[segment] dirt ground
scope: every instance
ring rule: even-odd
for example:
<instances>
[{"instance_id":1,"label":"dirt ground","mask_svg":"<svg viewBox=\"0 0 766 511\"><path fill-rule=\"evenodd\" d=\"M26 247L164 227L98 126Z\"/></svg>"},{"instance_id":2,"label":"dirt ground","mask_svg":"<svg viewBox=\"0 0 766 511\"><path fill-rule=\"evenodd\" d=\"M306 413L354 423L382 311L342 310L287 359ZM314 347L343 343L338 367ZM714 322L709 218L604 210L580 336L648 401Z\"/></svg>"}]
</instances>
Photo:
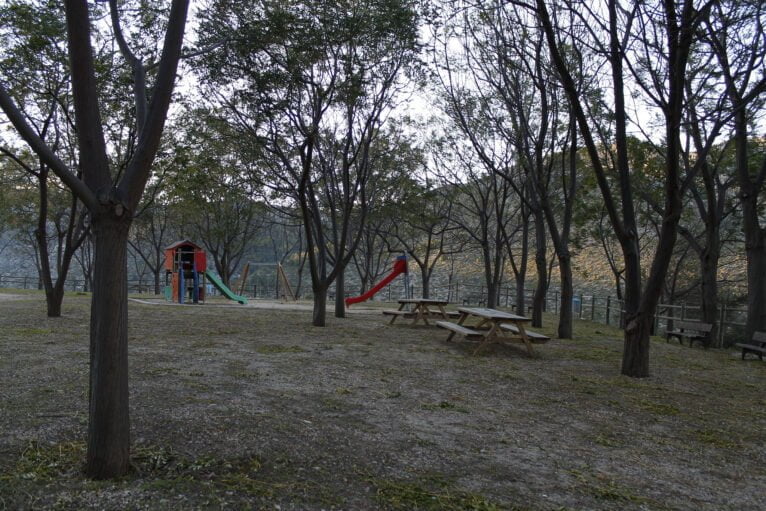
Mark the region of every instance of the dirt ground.
<instances>
[{"instance_id":1,"label":"dirt ground","mask_svg":"<svg viewBox=\"0 0 766 511\"><path fill-rule=\"evenodd\" d=\"M757 360L741 361L733 350L717 351L652 341L652 377L640 380L619 376L621 344L619 331L581 321L576 326L577 341L555 340L537 347L535 358L516 346L499 346L474 357L471 342L445 342L446 332L430 326L389 325L377 309L362 309L345 319L329 318L327 328L310 327L311 308L174 306L132 302L130 306L131 421L134 472L120 481L94 482L81 477L87 421L88 296L66 296L63 318L47 319L41 294L29 293L0 304L0 509L415 509L490 510L627 509L766 510L766 364ZM543 331L552 333L556 324L550 316Z\"/></svg>"}]
</instances>

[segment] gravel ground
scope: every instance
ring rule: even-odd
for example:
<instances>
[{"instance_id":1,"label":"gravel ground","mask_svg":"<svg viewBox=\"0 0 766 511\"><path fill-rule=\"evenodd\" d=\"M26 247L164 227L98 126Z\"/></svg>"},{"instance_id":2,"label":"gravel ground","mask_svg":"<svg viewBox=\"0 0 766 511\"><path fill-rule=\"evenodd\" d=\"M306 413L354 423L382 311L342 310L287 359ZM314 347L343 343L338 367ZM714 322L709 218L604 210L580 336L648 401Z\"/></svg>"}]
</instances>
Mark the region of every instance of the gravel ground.
<instances>
[{"instance_id":1,"label":"gravel ground","mask_svg":"<svg viewBox=\"0 0 766 511\"><path fill-rule=\"evenodd\" d=\"M518 346L499 346L473 357L471 342L445 342L446 332L429 326L389 325L377 310L361 310L345 319L329 318L327 328L310 327L311 311L257 307L168 306L130 302L131 411L134 471L120 481L94 482L81 477L87 416L88 296L66 296L63 318L46 318L41 294L0 301L0 509L561 509L635 509L766 510L766 364L756 360L742 362L734 351L691 349L659 340L652 343L652 377L639 380L619 376L621 344L617 330L584 322L576 323L577 341L554 340L537 348L533 358ZM546 332L552 333L555 320L548 318Z\"/></svg>"}]
</instances>

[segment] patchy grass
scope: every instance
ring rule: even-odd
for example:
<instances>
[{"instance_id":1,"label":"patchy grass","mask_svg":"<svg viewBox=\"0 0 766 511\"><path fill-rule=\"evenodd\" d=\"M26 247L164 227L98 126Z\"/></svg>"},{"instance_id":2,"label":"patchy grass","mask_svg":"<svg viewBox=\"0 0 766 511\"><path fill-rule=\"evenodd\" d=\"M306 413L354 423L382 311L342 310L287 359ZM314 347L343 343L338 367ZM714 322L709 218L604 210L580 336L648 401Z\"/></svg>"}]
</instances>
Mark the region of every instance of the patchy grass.
<instances>
[{"instance_id":1,"label":"patchy grass","mask_svg":"<svg viewBox=\"0 0 766 511\"><path fill-rule=\"evenodd\" d=\"M529 357L516 347L495 347L473 357L474 343L445 341L445 331L430 327L388 324L377 308L353 308L346 320L329 317L327 328L311 327L311 310L267 310L253 307L130 305L129 337L133 472L118 481L92 482L82 477L88 409L88 296L66 296L62 318L46 318L42 294L28 290L18 299L0 301L0 489L0 509L342 509L644 509L733 510L766 508L761 482L766 475L766 396L766 365L756 360L741 362L736 352L694 349L653 339L651 347L651 378L633 379L618 375L623 337L617 329L576 320L574 340L555 340L534 347L538 357ZM556 317L545 315L543 333L556 336Z\"/></svg>"},{"instance_id":2,"label":"patchy grass","mask_svg":"<svg viewBox=\"0 0 766 511\"><path fill-rule=\"evenodd\" d=\"M370 478L370 482L375 488L377 502L383 507L387 509L411 511L498 511L509 508L493 502L481 495L454 489L446 480L436 477L422 478L414 482Z\"/></svg>"},{"instance_id":3,"label":"patchy grass","mask_svg":"<svg viewBox=\"0 0 766 511\"><path fill-rule=\"evenodd\" d=\"M307 351L299 346L268 345L260 345L255 348L255 351L260 354L270 354L293 353L303 353Z\"/></svg>"}]
</instances>

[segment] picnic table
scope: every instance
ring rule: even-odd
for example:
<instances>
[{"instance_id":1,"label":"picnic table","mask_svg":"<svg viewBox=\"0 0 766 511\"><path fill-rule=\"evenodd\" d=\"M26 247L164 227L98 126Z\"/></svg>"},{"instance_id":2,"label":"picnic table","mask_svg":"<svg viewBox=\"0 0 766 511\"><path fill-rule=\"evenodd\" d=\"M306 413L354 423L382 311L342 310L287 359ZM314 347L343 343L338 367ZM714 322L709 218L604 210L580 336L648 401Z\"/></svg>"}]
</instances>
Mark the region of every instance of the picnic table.
<instances>
[{"instance_id":1,"label":"picnic table","mask_svg":"<svg viewBox=\"0 0 766 511\"><path fill-rule=\"evenodd\" d=\"M398 300L399 306L398 310L384 310L383 314L392 316L390 324L394 323L397 317L414 318L412 325L421 320L428 326L428 317L439 317L446 319L456 314L446 311L443 307L450 302L444 300L421 298L410 298L408 299L402 299ZM411 310L404 310L408 306L413 306Z\"/></svg>"},{"instance_id":2,"label":"picnic table","mask_svg":"<svg viewBox=\"0 0 766 511\"><path fill-rule=\"evenodd\" d=\"M534 354L529 337L526 332L525 324L532 320L526 317L489 308L480 308L458 307L460 315L457 323L452 323L448 321L436 321L437 326L452 331L446 341L451 340L456 333L463 335L467 338L475 338L481 341L474 353L476 353L486 346L492 343L501 343L507 340L519 339L524 343L529 354ZM468 327L463 324L470 318L478 318L478 323L472 327Z\"/></svg>"}]
</instances>

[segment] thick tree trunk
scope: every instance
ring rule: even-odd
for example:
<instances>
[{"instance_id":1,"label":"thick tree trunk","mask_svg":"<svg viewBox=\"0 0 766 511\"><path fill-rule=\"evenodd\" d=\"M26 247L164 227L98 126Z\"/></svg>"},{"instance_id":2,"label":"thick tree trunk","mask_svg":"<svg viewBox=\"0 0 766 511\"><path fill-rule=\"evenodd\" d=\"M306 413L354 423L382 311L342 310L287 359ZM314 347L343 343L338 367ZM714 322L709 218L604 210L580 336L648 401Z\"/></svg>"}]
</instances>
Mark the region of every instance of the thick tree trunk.
<instances>
[{"instance_id":1,"label":"thick tree trunk","mask_svg":"<svg viewBox=\"0 0 766 511\"><path fill-rule=\"evenodd\" d=\"M119 218L108 213L94 218L92 224L95 246L94 283L91 310L90 372L89 420L86 472L88 476L97 479L108 479L128 473L130 443L127 342L127 249L130 220L129 214Z\"/></svg>"},{"instance_id":2,"label":"thick tree trunk","mask_svg":"<svg viewBox=\"0 0 766 511\"><path fill-rule=\"evenodd\" d=\"M735 117L735 141L737 176L740 192L746 253L748 288L746 330L746 340L750 341L755 331L766 331L766 231L760 227L758 200L761 190L756 185L759 175L751 176L748 152L748 123L745 109L741 108ZM766 161L764 161L758 174L766 172Z\"/></svg>"},{"instance_id":3,"label":"thick tree trunk","mask_svg":"<svg viewBox=\"0 0 766 511\"><path fill-rule=\"evenodd\" d=\"M342 270L338 272L335 281L336 285L335 304L335 317L340 318L345 318L345 304L344 300L345 296L345 272Z\"/></svg>"},{"instance_id":4,"label":"thick tree trunk","mask_svg":"<svg viewBox=\"0 0 766 511\"><path fill-rule=\"evenodd\" d=\"M63 286L52 286L50 290L46 289L46 297L47 313L48 317L60 317L61 313L64 294Z\"/></svg>"},{"instance_id":5,"label":"thick tree trunk","mask_svg":"<svg viewBox=\"0 0 766 511\"><path fill-rule=\"evenodd\" d=\"M622 365L621 373L633 377L645 377L649 375L649 360L650 332L653 322L653 314L642 313L627 317L627 325L624 334L624 343Z\"/></svg>"},{"instance_id":6,"label":"thick tree trunk","mask_svg":"<svg viewBox=\"0 0 766 511\"><path fill-rule=\"evenodd\" d=\"M154 294L156 295L160 295L161 293L161 281L160 277L161 269L156 270L158 271L153 272L154 280Z\"/></svg>"},{"instance_id":7,"label":"thick tree trunk","mask_svg":"<svg viewBox=\"0 0 766 511\"><path fill-rule=\"evenodd\" d=\"M320 287L314 287L313 291L314 295L313 306L313 318L312 322L313 326L317 326L324 327L326 324L326 314L327 292L327 286L322 286Z\"/></svg>"},{"instance_id":8,"label":"thick tree trunk","mask_svg":"<svg viewBox=\"0 0 766 511\"><path fill-rule=\"evenodd\" d=\"M757 241L753 244L748 243L746 248L747 264L748 290L746 332L746 341L752 339L753 333L757 331L766 331L766 243L763 242L766 237L763 232L760 232Z\"/></svg>"},{"instance_id":9,"label":"thick tree trunk","mask_svg":"<svg viewBox=\"0 0 766 511\"><path fill-rule=\"evenodd\" d=\"M559 256L560 281L561 305L559 313L558 337L564 339L573 339L573 281L571 261L569 253Z\"/></svg>"},{"instance_id":10,"label":"thick tree trunk","mask_svg":"<svg viewBox=\"0 0 766 511\"><path fill-rule=\"evenodd\" d=\"M495 308L497 305L497 295L498 295L496 282L492 280L487 282L487 286L486 307L489 308Z\"/></svg>"},{"instance_id":11,"label":"thick tree trunk","mask_svg":"<svg viewBox=\"0 0 766 511\"><path fill-rule=\"evenodd\" d=\"M422 298L426 298L426 299L430 298L430 277L426 267L422 265L421 270L421 276L422 294Z\"/></svg>"}]
</instances>

